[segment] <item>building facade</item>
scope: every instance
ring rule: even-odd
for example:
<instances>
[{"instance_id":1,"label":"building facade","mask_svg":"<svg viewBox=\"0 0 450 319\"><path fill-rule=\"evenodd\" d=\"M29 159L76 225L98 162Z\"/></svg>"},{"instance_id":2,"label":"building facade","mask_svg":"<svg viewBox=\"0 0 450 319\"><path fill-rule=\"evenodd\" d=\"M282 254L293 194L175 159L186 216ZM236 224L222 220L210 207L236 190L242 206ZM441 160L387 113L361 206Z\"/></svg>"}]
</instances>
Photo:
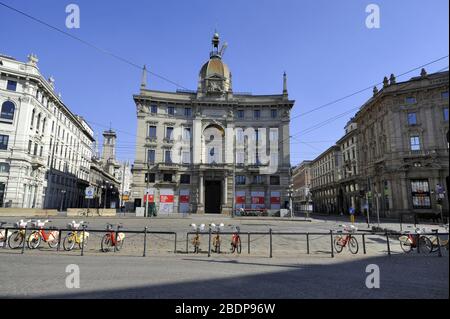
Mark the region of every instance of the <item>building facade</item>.
<instances>
[{"instance_id":1,"label":"building facade","mask_svg":"<svg viewBox=\"0 0 450 319\"><path fill-rule=\"evenodd\" d=\"M362 186L367 193L368 203L372 214L379 212L381 216L394 217L401 213L438 213L441 209L448 217L448 190L449 162L448 133L449 128L448 111L449 72L429 74L423 69L421 75L405 82L397 83L394 75L385 78L382 90L375 88L373 97L365 103L355 117L358 128L357 135L360 173L365 178Z\"/></svg>"},{"instance_id":2,"label":"building facade","mask_svg":"<svg viewBox=\"0 0 450 319\"><path fill-rule=\"evenodd\" d=\"M293 174L292 172L293 180L293 207L295 212L311 212L313 207L312 203L311 184L311 173L312 161L304 161L293 169Z\"/></svg>"},{"instance_id":3,"label":"building facade","mask_svg":"<svg viewBox=\"0 0 450 319\"><path fill-rule=\"evenodd\" d=\"M290 112L294 104L288 97L286 76L284 76L283 93L276 95L254 95L247 93L234 93L232 87L232 76L228 67L222 60L223 49L219 50L219 37L216 33L213 38L210 59L202 66L196 91L163 92L146 89L146 69L144 73L140 93L133 97L137 107L138 134L133 172L132 194L136 207L142 207L146 201L154 202L160 214L167 213L197 213L230 214L233 208L273 209L277 210L289 203L288 188L290 181L290 165L289 132Z\"/></svg>"},{"instance_id":4,"label":"building facade","mask_svg":"<svg viewBox=\"0 0 450 319\"><path fill-rule=\"evenodd\" d=\"M35 208L60 208L79 207L84 198L84 191L89 182L90 163L92 155L93 131L82 118L72 113L55 91L54 78L45 79L39 70L37 57L31 54L25 64L10 57L0 56L0 183L0 207Z\"/></svg>"},{"instance_id":5,"label":"building facade","mask_svg":"<svg viewBox=\"0 0 450 319\"><path fill-rule=\"evenodd\" d=\"M341 150L339 146L335 145L328 149L311 162L311 191L313 203L313 211L316 213L332 214L341 213L340 208L342 206L339 195L339 180L341 179L340 170L342 158Z\"/></svg>"},{"instance_id":6,"label":"building facade","mask_svg":"<svg viewBox=\"0 0 450 319\"><path fill-rule=\"evenodd\" d=\"M345 127L345 135L335 143L340 148L340 152L342 156L342 160L340 162L339 172L338 191L339 212L343 212L344 214L349 213L350 208L354 208L357 214L364 212L364 203L361 199L361 193L359 168L358 157L358 125L352 118Z\"/></svg>"}]
</instances>

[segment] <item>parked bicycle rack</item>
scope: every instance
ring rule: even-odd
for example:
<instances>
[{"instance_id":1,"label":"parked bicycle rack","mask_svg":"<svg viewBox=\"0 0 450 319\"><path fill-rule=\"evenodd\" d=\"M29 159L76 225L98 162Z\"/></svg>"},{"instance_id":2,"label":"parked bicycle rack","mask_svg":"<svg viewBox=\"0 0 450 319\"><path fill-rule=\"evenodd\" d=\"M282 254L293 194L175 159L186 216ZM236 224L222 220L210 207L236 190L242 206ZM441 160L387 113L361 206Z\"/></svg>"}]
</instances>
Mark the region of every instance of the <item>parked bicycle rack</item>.
<instances>
[{"instance_id":1,"label":"parked bicycle rack","mask_svg":"<svg viewBox=\"0 0 450 319\"><path fill-rule=\"evenodd\" d=\"M262 236L269 236L269 243L268 252L269 258L273 258L273 236L298 236L306 238L306 251L309 256L311 253L310 244L311 240L310 236L330 236L331 259L335 257L335 250L333 244L335 232L331 230L328 232L277 232L270 229L266 232L240 232L241 236L247 235L247 253L251 255L251 236L259 235ZM63 232L70 232L74 229L59 228L52 227L42 228L27 227L23 228L9 227L2 227L5 231L5 238L8 238L8 233L20 230L25 232L20 254L25 254L26 239L29 232L42 230L47 231L53 231L57 230L59 233L58 243L56 251L60 251L61 238ZM146 257L147 247L147 235L174 235L174 253L177 254L177 233L168 231L149 231L146 226L143 230L129 230L116 228L113 233L138 234L144 234L143 249L142 257ZM392 255L390 241L390 237L394 236L398 237L405 234L404 232L356 232L351 234L355 237L361 236L362 240L363 254L367 255L366 242L366 236L378 236L386 238L386 245L388 257ZM441 240L439 236L449 236L449 233L440 233L437 229L430 233L421 233L420 236L435 236L437 241L437 248L438 256L442 258L441 244ZM208 232L199 232L199 236L208 236L208 257L211 257L211 243L212 233L210 229ZM83 237L86 230L92 233L105 233L109 231L102 229L92 229L84 227L79 231L83 231ZM189 254L189 237L198 233L196 232L186 232L186 254ZM236 232L224 231L219 235L232 235ZM80 255L84 256L84 245L81 245L81 251ZM7 245L5 244L3 248L5 249ZM420 253L419 248L417 253Z\"/></svg>"}]
</instances>

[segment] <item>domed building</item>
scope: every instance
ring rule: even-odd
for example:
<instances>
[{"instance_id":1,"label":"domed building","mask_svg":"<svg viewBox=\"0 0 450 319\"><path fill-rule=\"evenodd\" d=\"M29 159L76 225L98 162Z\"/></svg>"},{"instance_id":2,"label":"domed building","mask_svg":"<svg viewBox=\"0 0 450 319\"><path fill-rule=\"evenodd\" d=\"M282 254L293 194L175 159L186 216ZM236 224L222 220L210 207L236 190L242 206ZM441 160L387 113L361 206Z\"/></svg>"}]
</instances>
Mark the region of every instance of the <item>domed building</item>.
<instances>
[{"instance_id":1,"label":"domed building","mask_svg":"<svg viewBox=\"0 0 450 319\"><path fill-rule=\"evenodd\" d=\"M175 92L165 92L149 89L147 85L147 69L143 70L140 93L133 96L136 105L138 126L135 162L133 168L132 198L138 212L145 213L154 205L160 214L186 213L230 215L234 211L241 208L275 214L288 203L288 187L290 183L290 163L289 134L290 112L295 102L288 98L286 73L283 77L283 89L281 94L261 95L233 92L231 70L222 60L227 44L220 47L220 34L214 33L209 58L200 69L197 91L179 90Z\"/></svg>"}]
</instances>

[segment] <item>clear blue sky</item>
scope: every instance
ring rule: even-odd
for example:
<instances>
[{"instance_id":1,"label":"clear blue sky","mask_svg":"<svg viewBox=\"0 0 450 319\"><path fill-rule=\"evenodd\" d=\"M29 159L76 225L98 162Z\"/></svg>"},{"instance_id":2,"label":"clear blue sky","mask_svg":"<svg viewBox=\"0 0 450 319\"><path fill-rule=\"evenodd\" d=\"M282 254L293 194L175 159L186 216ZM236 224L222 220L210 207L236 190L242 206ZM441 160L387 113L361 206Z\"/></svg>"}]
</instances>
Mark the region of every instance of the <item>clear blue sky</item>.
<instances>
[{"instance_id":1,"label":"clear blue sky","mask_svg":"<svg viewBox=\"0 0 450 319\"><path fill-rule=\"evenodd\" d=\"M191 89L196 89L199 69L208 58L211 37L215 28L229 45L224 60L232 70L234 91L251 92L255 94L280 93L282 89L282 72L287 71L290 98L297 100L293 116L382 81L383 77L392 73L398 74L448 54L449 0L343 1L319 0L301 1L244 1L240 0L214 1L209 0L179 1L170 0L160 1L129 0L125 1L49 1L0 0L8 4L140 65L147 64L151 70ZM136 115L132 95L138 92L142 72L0 6L0 52L24 61L30 52L38 54L40 69L46 77L53 75L64 100L74 113L84 116L99 135L112 121L112 127L118 131L118 158L133 160L136 129ZM343 135L343 127L350 117L349 115L307 134L298 135L292 142L291 159L293 164L315 157ZM372 95L370 90L356 96L292 121L290 133L295 134L346 110L359 106ZM65 6L71 3L78 4L81 10L81 29L65 30ZM371 3L379 4L381 11L381 29L368 29L365 25L366 16L365 7ZM150 75L149 84L151 89L175 91L176 87ZM430 73L448 66L448 58L427 68ZM399 81L415 76L418 72L399 79Z\"/></svg>"}]
</instances>

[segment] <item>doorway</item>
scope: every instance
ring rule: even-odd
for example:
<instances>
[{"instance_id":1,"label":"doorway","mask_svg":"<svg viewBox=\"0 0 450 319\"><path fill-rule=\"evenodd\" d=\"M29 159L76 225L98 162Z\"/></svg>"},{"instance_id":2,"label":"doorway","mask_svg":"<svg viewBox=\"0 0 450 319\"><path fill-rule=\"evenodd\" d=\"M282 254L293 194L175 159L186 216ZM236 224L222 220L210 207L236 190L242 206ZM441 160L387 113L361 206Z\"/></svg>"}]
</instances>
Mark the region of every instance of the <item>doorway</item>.
<instances>
[{"instance_id":1,"label":"doorway","mask_svg":"<svg viewBox=\"0 0 450 319\"><path fill-rule=\"evenodd\" d=\"M205 181L205 213L208 214L221 214L221 199L222 189L221 181Z\"/></svg>"}]
</instances>

